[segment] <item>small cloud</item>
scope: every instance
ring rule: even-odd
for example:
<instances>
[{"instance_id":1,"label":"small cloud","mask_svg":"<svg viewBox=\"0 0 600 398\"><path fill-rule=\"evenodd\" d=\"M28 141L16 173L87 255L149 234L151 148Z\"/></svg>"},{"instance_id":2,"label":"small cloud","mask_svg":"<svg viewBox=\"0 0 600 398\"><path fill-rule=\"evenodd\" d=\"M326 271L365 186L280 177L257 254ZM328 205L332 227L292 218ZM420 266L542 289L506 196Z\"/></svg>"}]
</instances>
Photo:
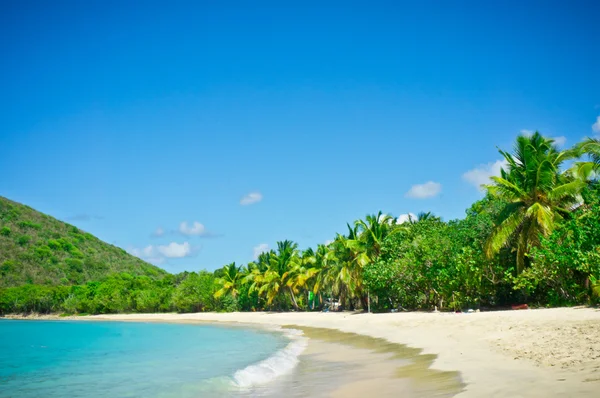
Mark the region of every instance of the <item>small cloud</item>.
<instances>
[{"instance_id":1,"label":"small cloud","mask_svg":"<svg viewBox=\"0 0 600 398\"><path fill-rule=\"evenodd\" d=\"M499 176L501 168L506 168L508 164L505 160L499 160L493 163L488 163L477 167L464 173L462 176L463 179L476 187L481 190L485 190L482 185L491 183L490 178L493 176Z\"/></svg>"},{"instance_id":2,"label":"small cloud","mask_svg":"<svg viewBox=\"0 0 600 398\"><path fill-rule=\"evenodd\" d=\"M164 229L162 227L158 227L152 234L152 237L160 237L164 235L165 233Z\"/></svg>"},{"instance_id":3,"label":"small cloud","mask_svg":"<svg viewBox=\"0 0 600 398\"><path fill-rule=\"evenodd\" d=\"M243 197L240 201L240 204L244 206L249 205L260 202L263 198L262 194L258 192L251 192Z\"/></svg>"},{"instance_id":4,"label":"small cloud","mask_svg":"<svg viewBox=\"0 0 600 398\"><path fill-rule=\"evenodd\" d=\"M141 248L130 248L126 251L130 254L152 264L159 265L163 263L165 259L157 253L155 247L151 245Z\"/></svg>"},{"instance_id":5,"label":"small cloud","mask_svg":"<svg viewBox=\"0 0 600 398\"><path fill-rule=\"evenodd\" d=\"M554 139L554 144L559 147L563 147L565 144L567 140L568 139L564 136L559 136L557 137L552 137L553 141Z\"/></svg>"},{"instance_id":6,"label":"small cloud","mask_svg":"<svg viewBox=\"0 0 600 398\"><path fill-rule=\"evenodd\" d=\"M521 129L519 133L525 136L532 136L535 132L535 131L527 129Z\"/></svg>"},{"instance_id":7,"label":"small cloud","mask_svg":"<svg viewBox=\"0 0 600 398\"><path fill-rule=\"evenodd\" d=\"M206 229L204 225L196 221L195 221L190 225L185 221L184 221L180 223L179 230L180 233L187 236L194 236L203 235L206 233Z\"/></svg>"},{"instance_id":8,"label":"small cloud","mask_svg":"<svg viewBox=\"0 0 600 398\"><path fill-rule=\"evenodd\" d=\"M169 258L181 258L189 256L192 252L191 245L187 242L180 244L172 242L168 245L162 245L157 248L158 252L163 256Z\"/></svg>"},{"instance_id":9,"label":"small cloud","mask_svg":"<svg viewBox=\"0 0 600 398\"><path fill-rule=\"evenodd\" d=\"M194 252L190 244L187 241L181 244L174 242L169 243L171 244L155 246L151 245L141 248L132 247L127 250L128 253L150 263L157 265L164 263L167 258L181 258L191 256Z\"/></svg>"},{"instance_id":10,"label":"small cloud","mask_svg":"<svg viewBox=\"0 0 600 398\"><path fill-rule=\"evenodd\" d=\"M413 185L410 189L405 195L406 197L420 199L430 198L438 195L441 191L441 183L430 181L422 184Z\"/></svg>"},{"instance_id":11,"label":"small cloud","mask_svg":"<svg viewBox=\"0 0 600 398\"><path fill-rule=\"evenodd\" d=\"M595 123L592 126L592 131L596 133L600 133L600 116L598 116Z\"/></svg>"},{"instance_id":12,"label":"small cloud","mask_svg":"<svg viewBox=\"0 0 600 398\"><path fill-rule=\"evenodd\" d=\"M412 220L417 220L417 216L413 213L409 213L405 214L401 214L398 218L397 217L396 224L402 224L406 222L408 222Z\"/></svg>"},{"instance_id":13,"label":"small cloud","mask_svg":"<svg viewBox=\"0 0 600 398\"><path fill-rule=\"evenodd\" d=\"M324 244L325 246L329 246L330 244L334 242L334 240L326 240Z\"/></svg>"},{"instance_id":14,"label":"small cloud","mask_svg":"<svg viewBox=\"0 0 600 398\"><path fill-rule=\"evenodd\" d=\"M269 251L269 247L268 244L264 243L261 243L253 248L253 257L255 260L258 259L259 255L262 253L267 252Z\"/></svg>"}]
</instances>

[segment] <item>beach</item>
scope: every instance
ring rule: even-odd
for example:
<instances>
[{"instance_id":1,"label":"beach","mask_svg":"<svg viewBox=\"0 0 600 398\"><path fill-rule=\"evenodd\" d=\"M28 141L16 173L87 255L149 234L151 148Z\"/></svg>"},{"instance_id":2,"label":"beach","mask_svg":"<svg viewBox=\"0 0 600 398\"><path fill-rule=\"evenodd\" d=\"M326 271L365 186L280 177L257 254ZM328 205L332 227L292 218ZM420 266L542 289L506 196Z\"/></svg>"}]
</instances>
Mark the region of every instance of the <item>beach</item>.
<instances>
[{"instance_id":1,"label":"beach","mask_svg":"<svg viewBox=\"0 0 600 398\"><path fill-rule=\"evenodd\" d=\"M297 325L301 327L322 328L378 338L420 349L422 354L432 354L436 356L431 365L434 370L459 372L465 387L455 396L463 397L597 397L600 390L600 310L589 308L558 308L548 309L470 313L420 313L416 312L383 314L298 312L276 313L125 314L88 316L84 319L97 320L180 322L219 322L273 326ZM362 390L357 385L354 393Z\"/></svg>"}]
</instances>

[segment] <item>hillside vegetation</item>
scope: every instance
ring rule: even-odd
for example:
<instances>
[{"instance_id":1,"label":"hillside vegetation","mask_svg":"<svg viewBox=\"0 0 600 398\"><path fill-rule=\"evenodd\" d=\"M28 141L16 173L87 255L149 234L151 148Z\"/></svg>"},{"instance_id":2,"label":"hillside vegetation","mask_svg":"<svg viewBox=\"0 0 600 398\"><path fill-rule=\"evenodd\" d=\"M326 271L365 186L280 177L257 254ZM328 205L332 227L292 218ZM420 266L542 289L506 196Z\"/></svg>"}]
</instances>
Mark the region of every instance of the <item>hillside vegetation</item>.
<instances>
[{"instance_id":1,"label":"hillside vegetation","mask_svg":"<svg viewBox=\"0 0 600 398\"><path fill-rule=\"evenodd\" d=\"M100 280L113 273L126 273L134 275L145 275L155 279L164 276L166 272L127 253L122 249L104 242L72 225L65 223L31 208L0 196L0 287L18 286L26 284L53 285L65 285L80 284L94 280Z\"/></svg>"}]
</instances>

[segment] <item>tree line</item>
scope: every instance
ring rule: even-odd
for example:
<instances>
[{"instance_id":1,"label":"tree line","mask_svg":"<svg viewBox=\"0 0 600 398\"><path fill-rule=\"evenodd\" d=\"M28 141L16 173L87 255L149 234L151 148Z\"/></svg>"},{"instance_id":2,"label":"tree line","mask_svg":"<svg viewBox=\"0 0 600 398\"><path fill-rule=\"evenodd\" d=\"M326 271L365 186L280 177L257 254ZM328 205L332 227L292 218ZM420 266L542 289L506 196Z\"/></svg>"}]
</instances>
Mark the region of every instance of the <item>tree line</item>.
<instances>
[{"instance_id":1,"label":"tree line","mask_svg":"<svg viewBox=\"0 0 600 398\"><path fill-rule=\"evenodd\" d=\"M380 212L348 224L346 233L338 233L332 242L303 250L293 241L278 241L276 249L260 254L257 260L244 265L229 264L213 272L183 273L158 279L121 273L85 285L52 287L36 285L0 289L0 313L54 312L77 313L161 312L291 310L320 310L334 300L343 309L370 309L377 311L426 309L457 310L503 306L524 302L541 306L555 306L591 303L598 299L600 289L600 140L589 138L569 149L560 151L551 139L536 134L518 136L511 152L500 151L507 163L499 176L491 178L484 197L469 208L464 219L446 222L431 213L423 213L403 221Z\"/></svg>"}]
</instances>

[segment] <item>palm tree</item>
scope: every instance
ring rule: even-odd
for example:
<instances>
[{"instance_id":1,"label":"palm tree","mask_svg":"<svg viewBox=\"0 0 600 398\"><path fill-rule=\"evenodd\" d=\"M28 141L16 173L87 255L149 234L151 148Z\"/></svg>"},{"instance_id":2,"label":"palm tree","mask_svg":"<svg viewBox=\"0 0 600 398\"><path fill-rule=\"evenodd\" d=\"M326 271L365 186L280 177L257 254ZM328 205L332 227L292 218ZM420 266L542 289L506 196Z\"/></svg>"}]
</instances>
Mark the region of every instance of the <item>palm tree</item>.
<instances>
[{"instance_id":1,"label":"palm tree","mask_svg":"<svg viewBox=\"0 0 600 398\"><path fill-rule=\"evenodd\" d=\"M233 298L236 298L239 292L239 288L243 281L245 276L242 266L236 266L235 261L223 267L221 271L222 276L216 279L216 283L222 287L214 294L214 298L218 298L222 296L227 294L231 294Z\"/></svg>"},{"instance_id":2,"label":"palm tree","mask_svg":"<svg viewBox=\"0 0 600 398\"><path fill-rule=\"evenodd\" d=\"M574 154L577 157L582 157L586 155L589 157L589 161L579 162L576 163L574 169L574 173L584 179L598 178L600 171L600 139L592 138L588 138L573 148Z\"/></svg>"},{"instance_id":3,"label":"palm tree","mask_svg":"<svg viewBox=\"0 0 600 398\"><path fill-rule=\"evenodd\" d=\"M383 241L388 235L392 231L392 227L394 223L394 218L379 211L377 215L367 215L364 221L360 220L355 221L356 232L352 230L351 234L357 235L364 244L365 251L371 260L373 260L379 256L381 247Z\"/></svg>"},{"instance_id":4,"label":"palm tree","mask_svg":"<svg viewBox=\"0 0 600 398\"><path fill-rule=\"evenodd\" d=\"M294 308L299 309L294 292L297 289L293 279L294 275L293 271L299 264L300 260L297 243L287 240L281 242L277 242L277 252L273 251L259 256L259 263L262 267L258 266L254 267L251 273L246 279L247 283L251 283L251 290L257 290L260 295L265 297L269 306L279 297L283 294L287 293Z\"/></svg>"},{"instance_id":5,"label":"palm tree","mask_svg":"<svg viewBox=\"0 0 600 398\"><path fill-rule=\"evenodd\" d=\"M366 303L366 298L363 289L363 269L371 260L368 254L368 245L365 240L360 239L361 234L357 224L354 228L348 225L348 236L338 234L333 243L328 246L329 251L326 256L327 267L323 270L324 274L319 276L320 281L325 281L330 288L332 293L340 298L340 301L344 307L349 299L357 298Z\"/></svg>"},{"instance_id":6,"label":"palm tree","mask_svg":"<svg viewBox=\"0 0 600 398\"><path fill-rule=\"evenodd\" d=\"M314 267L316 260L314 251L309 248L303 252L301 257L296 258L294 261L290 262L289 268L282 277L289 291L292 302L297 310L299 306L297 303L296 296L300 291L301 289L305 289L313 278L318 273L318 269Z\"/></svg>"},{"instance_id":7,"label":"palm tree","mask_svg":"<svg viewBox=\"0 0 600 398\"><path fill-rule=\"evenodd\" d=\"M417 216L417 222L426 221L439 221L442 219L441 218L436 216L431 212L419 212Z\"/></svg>"},{"instance_id":8,"label":"palm tree","mask_svg":"<svg viewBox=\"0 0 600 398\"><path fill-rule=\"evenodd\" d=\"M518 136L512 155L500 150L508 165L506 170L502 168L500 177L492 177L494 184L486 186L489 192L507 202L501 214L499 222L486 243L486 254L491 257L503 247L516 242L517 254L517 273L522 272L530 247L538 244L540 235L547 236L553 229L555 225L579 199L579 193L585 184L582 180L573 178L559 170L562 163L570 157L569 153L559 151L553 144L553 140L547 139L537 132L531 136Z\"/></svg>"}]
</instances>

